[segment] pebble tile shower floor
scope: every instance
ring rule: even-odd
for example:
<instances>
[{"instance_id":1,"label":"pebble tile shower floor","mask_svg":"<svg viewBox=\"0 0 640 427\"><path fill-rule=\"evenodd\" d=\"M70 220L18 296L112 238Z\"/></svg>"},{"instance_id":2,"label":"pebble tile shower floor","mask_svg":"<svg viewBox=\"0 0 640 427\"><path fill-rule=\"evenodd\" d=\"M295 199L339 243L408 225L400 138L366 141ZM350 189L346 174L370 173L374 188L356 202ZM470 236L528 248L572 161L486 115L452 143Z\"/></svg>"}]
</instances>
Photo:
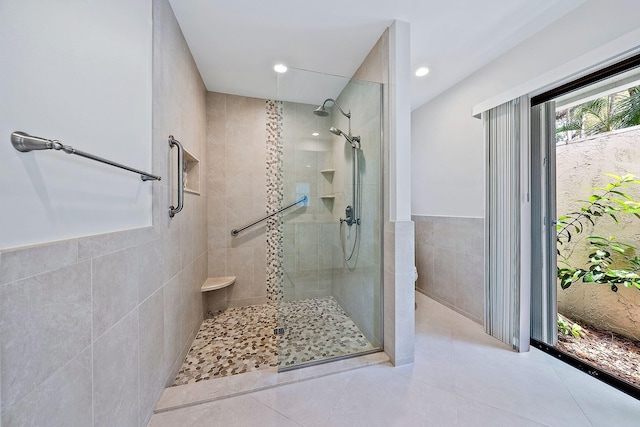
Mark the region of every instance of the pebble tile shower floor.
<instances>
[{"instance_id":1,"label":"pebble tile shower floor","mask_svg":"<svg viewBox=\"0 0 640 427\"><path fill-rule=\"evenodd\" d=\"M279 309L273 304L231 308L205 319L181 368L174 382L174 386L198 382L203 380L232 375L277 366L287 366L355 353L374 349L358 328L342 309L333 297L326 297L281 303ZM277 325L277 315L281 320L280 325L285 327L284 335L276 337L273 332ZM278 347L283 352L278 359Z\"/></svg>"}]
</instances>

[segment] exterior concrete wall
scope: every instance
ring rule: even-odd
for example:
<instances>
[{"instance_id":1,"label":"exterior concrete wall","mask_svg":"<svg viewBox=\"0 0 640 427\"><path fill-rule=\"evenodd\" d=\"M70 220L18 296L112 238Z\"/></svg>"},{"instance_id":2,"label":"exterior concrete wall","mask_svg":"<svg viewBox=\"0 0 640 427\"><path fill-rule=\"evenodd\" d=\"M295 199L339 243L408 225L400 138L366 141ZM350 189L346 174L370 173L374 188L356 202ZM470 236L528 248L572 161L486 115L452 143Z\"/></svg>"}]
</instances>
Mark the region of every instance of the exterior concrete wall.
<instances>
[{"instance_id":1,"label":"exterior concrete wall","mask_svg":"<svg viewBox=\"0 0 640 427\"><path fill-rule=\"evenodd\" d=\"M589 196L596 193L592 188L605 186L614 179L604 175L608 173L619 175L632 174L640 177L640 126L588 138L557 147L556 161L557 177L557 216L577 210L586 203L579 200L588 200ZM563 291L558 285L558 311L577 321L589 324L640 340L640 291L634 288L625 288L620 286L617 293L611 291L608 285L589 284L577 282L568 289ZM589 227L581 234L569 259L573 266L582 266L590 252L584 237L594 234L605 237L617 236L620 241L640 247L640 220L630 215L618 215L619 225L609 218L602 218L596 222L596 227ZM631 195L636 200L640 199L640 186L632 186L622 190Z\"/></svg>"}]
</instances>

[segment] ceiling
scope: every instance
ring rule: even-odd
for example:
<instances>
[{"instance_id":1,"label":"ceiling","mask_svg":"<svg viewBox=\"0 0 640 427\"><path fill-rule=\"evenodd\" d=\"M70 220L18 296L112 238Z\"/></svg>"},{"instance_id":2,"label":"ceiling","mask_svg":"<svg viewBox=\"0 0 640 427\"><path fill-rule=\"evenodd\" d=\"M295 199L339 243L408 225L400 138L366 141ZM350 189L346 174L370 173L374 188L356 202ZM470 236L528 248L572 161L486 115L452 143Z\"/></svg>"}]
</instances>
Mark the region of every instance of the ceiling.
<instances>
[{"instance_id":1,"label":"ceiling","mask_svg":"<svg viewBox=\"0 0 640 427\"><path fill-rule=\"evenodd\" d=\"M587 0L332 0L314 1L290 0L169 0L208 90L252 97L278 99L277 77L272 67L279 62L294 68L341 76L352 76L385 29L396 19L409 22L411 27L411 79L412 109L419 107ZM412 74L420 66L428 66L431 72L425 77L419 78Z\"/></svg>"}]
</instances>

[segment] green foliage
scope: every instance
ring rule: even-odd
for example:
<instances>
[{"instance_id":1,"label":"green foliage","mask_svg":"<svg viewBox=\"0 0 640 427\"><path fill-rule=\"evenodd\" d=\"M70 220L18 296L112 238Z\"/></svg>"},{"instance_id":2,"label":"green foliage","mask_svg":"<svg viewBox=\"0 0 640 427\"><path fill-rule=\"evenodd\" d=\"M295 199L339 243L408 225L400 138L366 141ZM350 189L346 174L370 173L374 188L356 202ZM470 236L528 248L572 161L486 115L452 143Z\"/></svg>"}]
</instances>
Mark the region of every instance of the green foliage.
<instances>
[{"instance_id":1,"label":"green foliage","mask_svg":"<svg viewBox=\"0 0 640 427\"><path fill-rule=\"evenodd\" d=\"M593 135L601 133L609 132L614 129L615 118L612 116L614 97L609 96L602 98L596 99L580 105L575 110L576 114L585 124L585 135Z\"/></svg>"},{"instance_id":2,"label":"green foliage","mask_svg":"<svg viewBox=\"0 0 640 427\"><path fill-rule=\"evenodd\" d=\"M559 314L558 315L557 322L558 330L561 334L566 335L571 335L577 338L584 338L585 333L582 327L577 323L569 321L567 318Z\"/></svg>"},{"instance_id":3,"label":"green foliage","mask_svg":"<svg viewBox=\"0 0 640 427\"><path fill-rule=\"evenodd\" d=\"M633 126L640 125L640 86L636 86L626 90L588 101L584 103L568 109L560 110L556 113L556 141L563 141L608 132Z\"/></svg>"},{"instance_id":4,"label":"green foliage","mask_svg":"<svg viewBox=\"0 0 640 427\"><path fill-rule=\"evenodd\" d=\"M586 227L595 225L597 221L606 218L619 225L619 215L631 215L640 220L640 203L635 201L630 195L622 191L627 187L640 184L632 175L622 176L607 174L615 180L604 187L593 188L597 192L591 195L579 211L569 213L558 218L557 223L557 236L559 263L557 270L557 275L562 289L567 289L574 283L580 280L584 283L608 284L613 292L617 292L619 286L634 287L640 290L640 258L634 255L636 249L633 245L619 241L615 236L605 237L594 235L590 235L586 237L590 250L584 266L576 267L570 265L568 259L574 248L572 241L576 235L582 234ZM625 268L613 268L620 265Z\"/></svg>"},{"instance_id":5,"label":"green foliage","mask_svg":"<svg viewBox=\"0 0 640 427\"><path fill-rule=\"evenodd\" d=\"M615 105L613 109L613 115L615 119L615 125L617 129L633 126L640 125L640 86L629 88L628 92L628 96L621 97Z\"/></svg>"}]
</instances>

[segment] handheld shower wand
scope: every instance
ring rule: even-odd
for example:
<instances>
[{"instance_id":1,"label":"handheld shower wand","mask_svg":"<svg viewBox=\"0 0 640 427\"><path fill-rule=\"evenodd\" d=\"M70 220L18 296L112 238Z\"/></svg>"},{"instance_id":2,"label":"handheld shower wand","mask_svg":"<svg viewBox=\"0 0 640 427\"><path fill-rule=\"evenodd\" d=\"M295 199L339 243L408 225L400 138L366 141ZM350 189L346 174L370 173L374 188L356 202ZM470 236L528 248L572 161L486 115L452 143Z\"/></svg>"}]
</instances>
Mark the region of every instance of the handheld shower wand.
<instances>
[{"instance_id":1,"label":"handheld shower wand","mask_svg":"<svg viewBox=\"0 0 640 427\"><path fill-rule=\"evenodd\" d=\"M358 155L357 150L360 149L360 137L348 135L339 129L331 126L330 132L336 135L344 137L350 144L352 148L352 188L353 192L352 197L352 205L348 205L345 210L345 218L340 220L349 226L356 224L360 224L360 218L357 217L357 210L356 210L358 199L357 200L358 186L358 172L359 174Z\"/></svg>"},{"instance_id":2,"label":"handheld shower wand","mask_svg":"<svg viewBox=\"0 0 640 427\"><path fill-rule=\"evenodd\" d=\"M346 134L342 131L341 130L334 127L332 127L328 130L332 133L339 136L341 135L351 144L352 148L357 149L361 148L360 147L360 137L358 136L351 136Z\"/></svg>"},{"instance_id":3,"label":"handheld shower wand","mask_svg":"<svg viewBox=\"0 0 640 427\"><path fill-rule=\"evenodd\" d=\"M313 111L313 114L321 117L325 117L329 116L329 112L324 108L328 102L332 102L338 109L342 115L348 119L348 134L333 126L329 128L330 132L338 136L343 136L351 146L352 150L352 204L347 206L345 210L345 218L340 218L340 229L343 255L346 262L350 261L356 251L360 235L359 227L361 223L358 216L360 207L359 165L358 150L361 149L361 140L360 136L353 136L351 133L351 112L345 112L333 98L327 98L324 102ZM349 227L355 224L355 236L352 247L349 254L347 254L346 246L346 237L343 232L346 234L346 228L342 226L345 224Z\"/></svg>"}]
</instances>

